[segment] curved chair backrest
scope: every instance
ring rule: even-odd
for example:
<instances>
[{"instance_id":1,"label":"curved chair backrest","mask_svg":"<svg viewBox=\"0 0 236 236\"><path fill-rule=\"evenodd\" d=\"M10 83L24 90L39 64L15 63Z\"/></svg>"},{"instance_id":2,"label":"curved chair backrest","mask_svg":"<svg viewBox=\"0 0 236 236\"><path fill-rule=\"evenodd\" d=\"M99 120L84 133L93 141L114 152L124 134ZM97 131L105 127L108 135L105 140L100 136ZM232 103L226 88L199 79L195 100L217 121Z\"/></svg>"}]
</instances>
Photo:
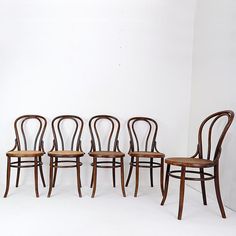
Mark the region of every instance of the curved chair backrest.
<instances>
[{"instance_id":1,"label":"curved chair backrest","mask_svg":"<svg viewBox=\"0 0 236 236\"><path fill-rule=\"evenodd\" d=\"M157 122L151 118L145 117L134 117L129 119L127 125L130 138L130 151L149 151L153 152L155 148L156 144L156 140L158 128ZM141 127L138 127L136 125L141 123L147 127L147 130L142 129L142 136L138 134L138 128L140 128L139 130L140 132ZM145 127L143 126L142 126L143 129ZM143 145L140 144L143 143Z\"/></svg>"},{"instance_id":2,"label":"curved chair backrest","mask_svg":"<svg viewBox=\"0 0 236 236\"><path fill-rule=\"evenodd\" d=\"M64 151L65 150L78 151L82 151L81 146L81 137L84 124L82 119L80 117L73 115L62 115L54 118L52 122L53 142L56 151L60 150ZM65 123L69 123L73 125L69 135L65 135L65 133L63 133L63 125L65 125ZM69 143L69 147L67 149L67 143ZM68 129L64 129L64 131L67 130L68 132Z\"/></svg>"},{"instance_id":3,"label":"curved chair backrest","mask_svg":"<svg viewBox=\"0 0 236 236\"><path fill-rule=\"evenodd\" d=\"M43 150L43 138L47 124L47 122L45 118L39 115L24 115L17 118L14 123L14 126L16 138L16 146L18 150L39 150L39 151ZM33 139L33 147L29 148L29 144ZM36 127L32 129L32 128L29 123L36 125ZM28 128L30 127L30 131L26 129ZM33 135L32 133L30 137L30 135L33 131L34 133Z\"/></svg>"},{"instance_id":4,"label":"curved chair backrest","mask_svg":"<svg viewBox=\"0 0 236 236\"><path fill-rule=\"evenodd\" d=\"M209 116L204 120L200 126L198 136L198 150L199 158L203 158L209 160L215 160L217 161L220 157L223 142L226 134L229 128L233 121L234 117L234 112L229 110L225 110L225 111L218 112L213 114ZM203 143L203 132L204 128L206 129L207 137L206 141L207 143L206 148L207 146L207 154L204 153L203 148L204 144ZM213 138L213 130L218 131L218 136L214 135L214 141ZM213 148L213 140L215 144L215 148Z\"/></svg>"},{"instance_id":5,"label":"curved chair backrest","mask_svg":"<svg viewBox=\"0 0 236 236\"><path fill-rule=\"evenodd\" d=\"M92 150L95 151L117 151L118 145L118 137L120 129L120 124L119 120L115 117L108 115L98 115L93 117L92 117L89 122L89 127L91 136ZM99 132L99 129L104 128L106 127L107 128L106 132L102 131Z\"/></svg>"}]
</instances>

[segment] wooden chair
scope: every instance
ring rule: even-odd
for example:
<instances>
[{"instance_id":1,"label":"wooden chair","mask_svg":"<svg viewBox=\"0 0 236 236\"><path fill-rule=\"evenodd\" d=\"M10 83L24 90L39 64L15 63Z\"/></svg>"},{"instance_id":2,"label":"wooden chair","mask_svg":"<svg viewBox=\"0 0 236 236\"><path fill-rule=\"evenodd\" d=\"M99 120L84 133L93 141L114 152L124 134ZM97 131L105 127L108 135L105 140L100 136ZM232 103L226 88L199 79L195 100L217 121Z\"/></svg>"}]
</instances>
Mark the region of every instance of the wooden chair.
<instances>
[{"instance_id":1,"label":"wooden chair","mask_svg":"<svg viewBox=\"0 0 236 236\"><path fill-rule=\"evenodd\" d=\"M45 181L44 179L42 165L43 165L41 157L45 154L43 144L43 138L45 131L47 123L45 118L41 116L37 115L24 115L16 119L14 123L14 128L16 137L15 140L15 145L13 149L6 153L7 159L7 169L6 188L4 196L5 199L7 196L9 191L10 181L11 168L17 168L16 187L20 186L19 185L20 172L21 168L27 168L34 167L34 175L35 189L36 197L39 197L38 184L38 167L39 169L42 181L44 187L46 187ZM29 132L26 132L26 127L27 123L37 123L38 127L35 128L35 133L34 137L30 138L27 137L27 133L29 136ZM33 148L29 148L29 142L26 141L34 140L33 144ZM17 158L17 161L11 161L12 158ZM28 160L22 160L22 158L26 158ZM31 157L34 160L30 160ZM32 132L32 126L31 129Z\"/></svg>"},{"instance_id":2,"label":"wooden chair","mask_svg":"<svg viewBox=\"0 0 236 236\"><path fill-rule=\"evenodd\" d=\"M164 181L164 159L165 155L157 150L156 143L156 139L158 128L156 121L150 118L144 117L134 117L129 120L127 126L128 126L128 130L130 138L130 147L129 154L131 158L130 166L128 176L126 183L126 187L128 186L132 173L133 167L136 167L136 173L135 190L134 197L137 197L138 190L139 184L139 167L146 168L150 168L150 177L151 187L153 187L153 168L161 168L160 175L160 184L162 195L164 191L163 183ZM144 135L144 139L141 139L141 134L140 136L137 134L138 128L136 125L144 122L148 129ZM154 159L160 159L160 163L158 162L154 162ZM140 162L140 158L144 158L144 160ZM143 143L145 145L140 145ZM143 133L146 131L142 132Z\"/></svg>"},{"instance_id":3,"label":"wooden chair","mask_svg":"<svg viewBox=\"0 0 236 236\"><path fill-rule=\"evenodd\" d=\"M77 186L79 197L82 197L81 189L80 166L83 164L80 161L80 159L84 154L81 147L81 136L83 128L83 121L80 117L72 115L63 115L57 117L53 119L52 124L53 141L53 145L52 149L47 153L50 158L50 167L49 182L49 186L48 197L52 196L51 195L52 189L55 185L57 173L58 168L76 168L77 176ZM62 127L64 123L71 121L74 125L74 126L69 138L63 135ZM66 139L64 138L68 138L70 142L70 146L66 150L66 142L65 144ZM63 164L68 163L70 164ZM73 160L70 159L73 158Z\"/></svg>"},{"instance_id":4,"label":"wooden chair","mask_svg":"<svg viewBox=\"0 0 236 236\"><path fill-rule=\"evenodd\" d=\"M97 178L97 168L112 168L113 186L114 188L116 184L115 181L115 172L116 168L120 168L121 180L121 185L123 196L126 197L124 183L124 169L123 158L126 155L119 150L119 144L118 137L120 129L120 123L118 119L112 116L106 115L98 115L91 118L89 122L89 126L91 137L91 149L88 155L93 158L93 162L91 165L93 169L90 188L93 188L92 195L91 197L94 198L96 190ZM109 131L107 137L104 133L100 132L98 128L103 126L105 120L109 125ZM102 144L102 140L106 144L104 148ZM103 158L105 159L105 161L101 160L97 160Z\"/></svg>"},{"instance_id":5,"label":"wooden chair","mask_svg":"<svg viewBox=\"0 0 236 236\"><path fill-rule=\"evenodd\" d=\"M164 205L167 196L169 180L169 176L180 179L180 189L179 204L178 219L181 220L182 216L184 197L185 180L201 181L201 185L203 201L203 205L207 205L206 193L205 188L205 181L214 179L216 195L219 207L221 212L222 218L227 218L224 210L223 203L221 198L219 180L219 160L221 155L222 149L222 144L226 134L234 118L234 114L233 111L227 110L212 114L203 121L199 129L197 150L195 154L191 157L187 158L178 157L172 158L168 158L164 161L167 163L167 166L165 184L165 190L161 205ZM212 141L213 137L213 129L219 131L219 126L217 125L222 125L223 120L225 122L218 138L214 136L214 140L216 140L215 152L212 147L213 145ZM203 134L205 130L208 131L207 143L206 150L204 153L203 142ZM181 170L174 170L170 171L170 165L181 167ZM214 173L212 174L204 171L208 168L214 168ZM186 176L186 173L188 173L200 175L200 178L196 177ZM190 168L190 170L186 170L186 168Z\"/></svg>"}]
</instances>

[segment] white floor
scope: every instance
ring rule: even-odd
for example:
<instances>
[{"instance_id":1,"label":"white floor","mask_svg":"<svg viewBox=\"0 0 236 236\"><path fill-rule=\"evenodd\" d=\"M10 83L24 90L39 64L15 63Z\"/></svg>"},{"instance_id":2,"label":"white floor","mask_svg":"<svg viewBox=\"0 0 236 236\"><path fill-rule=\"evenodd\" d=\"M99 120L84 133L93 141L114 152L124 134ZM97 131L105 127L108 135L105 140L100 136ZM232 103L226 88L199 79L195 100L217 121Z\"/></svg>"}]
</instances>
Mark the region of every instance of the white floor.
<instances>
[{"instance_id":1,"label":"white floor","mask_svg":"<svg viewBox=\"0 0 236 236\"><path fill-rule=\"evenodd\" d=\"M40 188L41 195L39 199L34 198L33 186L25 185L21 186L17 189L11 185L9 197L6 199L0 198L0 235L9 236L43 236L48 235L53 236L72 235L94 235L99 236L114 235L133 235L137 236L150 235L202 235L227 236L236 235L236 213L226 208L227 219L222 219L217 205L215 199L208 199L208 206L203 206L200 193L186 186L185 204L182 222L176 219L178 207L178 189L175 183L175 187L170 185L170 191L165 206L160 206L161 199L158 187L152 188L145 186L140 186L139 197L135 199L133 196L133 186L130 186L127 190L128 197L122 198L119 186L115 189L109 186L98 185L97 194L95 199L90 198L91 189L87 188L83 188L83 198L77 198L75 186L58 186L55 188L51 199L46 198L47 189Z\"/></svg>"}]
</instances>

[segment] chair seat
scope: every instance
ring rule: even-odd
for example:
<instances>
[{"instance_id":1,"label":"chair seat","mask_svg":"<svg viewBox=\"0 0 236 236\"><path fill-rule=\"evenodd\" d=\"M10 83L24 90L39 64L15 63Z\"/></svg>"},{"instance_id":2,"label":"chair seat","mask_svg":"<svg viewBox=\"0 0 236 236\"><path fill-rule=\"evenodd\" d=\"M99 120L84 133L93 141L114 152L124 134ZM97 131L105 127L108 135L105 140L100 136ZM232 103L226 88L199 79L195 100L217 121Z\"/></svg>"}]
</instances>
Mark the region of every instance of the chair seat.
<instances>
[{"instance_id":1,"label":"chair seat","mask_svg":"<svg viewBox=\"0 0 236 236\"><path fill-rule=\"evenodd\" d=\"M132 157L136 157L151 158L164 158L165 156L165 154L156 152L150 152L138 151L136 152L129 152L129 155Z\"/></svg>"},{"instance_id":2,"label":"chair seat","mask_svg":"<svg viewBox=\"0 0 236 236\"><path fill-rule=\"evenodd\" d=\"M91 152L88 154L92 157L101 158L117 158L124 157L125 155L125 154L121 152L109 151L93 151L95 152Z\"/></svg>"},{"instance_id":3,"label":"chair seat","mask_svg":"<svg viewBox=\"0 0 236 236\"><path fill-rule=\"evenodd\" d=\"M35 157L44 155L44 152L40 151L26 150L28 151L11 151L7 152L6 156L7 155L9 157Z\"/></svg>"},{"instance_id":4,"label":"chair seat","mask_svg":"<svg viewBox=\"0 0 236 236\"><path fill-rule=\"evenodd\" d=\"M210 160L201 159L197 158L186 158L178 157L175 157L171 158L166 158L165 161L166 163L171 165L188 167L199 168L203 168L210 167L214 166L214 162Z\"/></svg>"},{"instance_id":5,"label":"chair seat","mask_svg":"<svg viewBox=\"0 0 236 236\"><path fill-rule=\"evenodd\" d=\"M84 155L84 153L80 151L75 151L66 150L62 151L54 151L48 152L48 155L54 157L80 157Z\"/></svg>"}]
</instances>

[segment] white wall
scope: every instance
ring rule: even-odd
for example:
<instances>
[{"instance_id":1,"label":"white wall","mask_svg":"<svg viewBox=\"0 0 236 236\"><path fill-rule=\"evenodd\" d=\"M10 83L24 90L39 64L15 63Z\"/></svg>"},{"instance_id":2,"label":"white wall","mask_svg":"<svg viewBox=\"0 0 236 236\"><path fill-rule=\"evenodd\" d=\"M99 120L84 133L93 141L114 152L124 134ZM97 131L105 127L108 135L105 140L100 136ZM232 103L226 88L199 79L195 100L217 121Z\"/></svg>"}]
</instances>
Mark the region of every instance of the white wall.
<instances>
[{"instance_id":1,"label":"white wall","mask_svg":"<svg viewBox=\"0 0 236 236\"><path fill-rule=\"evenodd\" d=\"M197 130L203 118L213 112L228 109L236 110L236 101L235 96L236 80L235 81L236 68L236 1L232 0L198 0L196 7L196 11L194 31L193 60L192 95L191 101L191 111L189 135L189 153L193 153L196 148ZM236 170L235 172L236 160L235 156L236 150L236 123L234 122L226 137L221 158L221 186L224 203L229 207L236 210ZM209 182L207 190L208 195L215 196L213 184ZM199 189L199 185L191 185Z\"/></svg>"},{"instance_id":2,"label":"white wall","mask_svg":"<svg viewBox=\"0 0 236 236\"><path fill-rule=\"evenodd\" d=\"M160 125L159 140L159 149L169 155L181 155L187 153L188 123L189 119L193 26L193 18L195 0L83 0L79 1L65 0L21 0L0 0L0 104L1 114L0 123L1 143L0 147L1 161L0 182L4 190L6 165L4 157L5 152L12 147L14 139L13 122L16 117L23 114L34 113L43 115L50 121L54 116L62 114L76 114L84 118L86 124L91 116L100 113L116 115L121 121L123 129L120 136L121 149L127 151L127 141L126 122L128 118L135 115L154 117ZM59 183L65 184L64 179L74 185L73 171L61 171ZM23 170L21 184L33 184L32 170ZM83 182L86 186L89 181L91 170L88 164L82 168ZM87 124L83 136L83 149L88 153L90 146ZM48 127L45 139L46 149L49 150L51 143L50 127ZM49 160L45 157L46 165ZM107 173L110 179L110 173L101 170ZM45 166L45 172L49 169Z\"/></svg>"}]
</instances>

